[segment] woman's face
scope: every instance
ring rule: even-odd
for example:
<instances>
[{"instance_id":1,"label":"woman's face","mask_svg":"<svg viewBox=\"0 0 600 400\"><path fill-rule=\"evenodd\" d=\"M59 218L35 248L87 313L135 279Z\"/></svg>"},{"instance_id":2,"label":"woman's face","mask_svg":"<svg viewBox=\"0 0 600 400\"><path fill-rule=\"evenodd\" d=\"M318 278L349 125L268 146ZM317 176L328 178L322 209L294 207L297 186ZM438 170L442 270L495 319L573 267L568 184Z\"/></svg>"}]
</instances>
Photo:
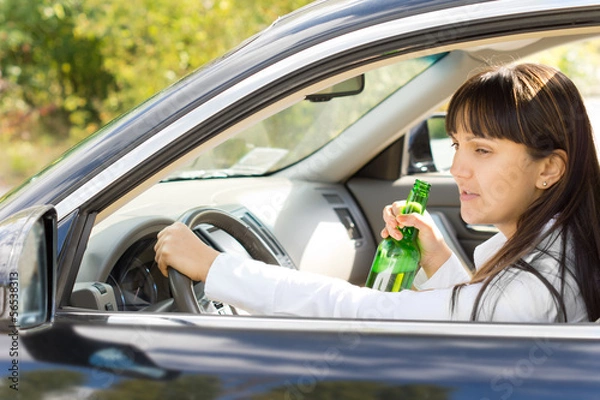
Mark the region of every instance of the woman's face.
<instances>
[{"instance_id":1,"label":"woman's face","mask_svg":"<svg viewBox=\"0 0 600 400\"><path fill-rule=\"evenodd\" d=\"M510 237L514 233L518 219L522 214L542 192L536 185L541 169L541 161L534 161L526 150L526 146L506 139L481 138L467 132L458 132L452 136L455 153L452 166L450 171L457 183L459 189L461 205L461 217L469 224L494 224L505 236Z\"/></svg>"}]
</instances>

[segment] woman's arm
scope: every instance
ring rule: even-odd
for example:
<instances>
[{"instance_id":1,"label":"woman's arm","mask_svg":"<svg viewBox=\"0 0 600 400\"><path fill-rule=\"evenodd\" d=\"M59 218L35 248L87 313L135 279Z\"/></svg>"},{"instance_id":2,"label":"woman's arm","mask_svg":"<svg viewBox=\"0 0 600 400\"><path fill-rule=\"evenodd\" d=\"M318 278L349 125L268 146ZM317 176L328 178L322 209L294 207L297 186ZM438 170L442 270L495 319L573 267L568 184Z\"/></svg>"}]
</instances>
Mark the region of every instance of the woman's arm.
<instances>
[{"instance_id":1,"label":"woman's arm","mask_svg":"<svg viewBox=\"0 0 600 400\"><path fill-rule=\"evenodd\" d=\"M192 279L205 282L205 292L209 298L227 303L256 314L311 317L422 320L469 320L481 283L464 285L458 293L455 309L451 309L452 284L468 281L468 275L458 260L448 259L426 283L423 291L382 292L352 285L346 281L317 274L297 271L227 254L221 254L203 243L188 227L182 224L174 224L160 233L156 249L159 268L166 275L166 266L174 266ZM498 282L494 282L482 297L482 308L477 320L488 321L554 322L556 314L547 290L543 291L540 280L522 271L514 276L506 275Z\"/></svg>"},{"instance_id":2,"label":"woman's arm","mask_svg":"<svg viewBox=\"0 0 600 400\"><path fill-rule=\"evenodd\" d=\"M424 271L420 269L415 277L414 284L415 288L419 290L425 290L446 288L454 286L458 284L466 283L470 281L471 277L470 273L465 268L461 262L455 254L451 253L450 257L440 266L432 276L428 277Z\"/></svg>"},{"instance_id":3,"label":"woman's arm","mask_svg":"<svg viewBox=\"0 0 600 400\"><path fill-rule=\"evenodd\" d=\"M242 309L256 315L279 316L292 316L322 318L377 319L403 319L448 320L453 319L449 305L451 289L429 291L425 292L407 291L391 293L355 286L343 280L314 273L302 272L277 266L267 265L261 262L223 253L215 261L208 274L205 286L205 292L208 298L226 303Z\"/></svg>"},{"instance_id":4,"label":"woman's arm","mask_svg":"<svg viewBox=\"0 0 600 400\"><path fill-rule=\"evenodd\" d=\"M458 291L453 309L452 304L453 286L422 291L383 292L353 285L340 279L265 264L261 262L222 253L216 260L208 275L205 290L208 297L240 308L257 315L310 317L318 318L376 319L447 321L452 320L469 322L478 293L482 289L483 283L467 284ZM509 275L490 285L483 295L480 311L477 315L477 321L545 323L556 322L556 308L548 291L539 280L531 274L520 271ZM570 317L571 322L582 319Z\"/></svg>"}]
</instances>

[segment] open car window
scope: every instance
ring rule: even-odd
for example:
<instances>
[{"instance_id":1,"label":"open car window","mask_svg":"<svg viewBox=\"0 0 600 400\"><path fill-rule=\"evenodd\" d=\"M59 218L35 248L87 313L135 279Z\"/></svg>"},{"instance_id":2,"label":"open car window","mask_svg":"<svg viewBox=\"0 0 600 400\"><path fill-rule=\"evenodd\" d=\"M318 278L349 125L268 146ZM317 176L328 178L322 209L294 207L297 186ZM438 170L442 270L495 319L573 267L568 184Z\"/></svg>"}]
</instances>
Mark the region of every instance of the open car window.
<instances>
[{"instance_id":1,"label":"open car window","mask_svg":"<svg viewBox=\"0 0 600 400\"><path fill-rule=\"evenodd\" d=\"M267 236L266 240L285 256L285 263L304 271L316 272L346 280L357 285L363 285L379 238L376 228L380 226L382 206L405 196L389 190L379 190L369 187L365 197L376 198L382 204L367 203L360 192L348 192L334 185L313 198L316 185L299 180L290 182L270 181L266 175L295 163L314 153L372 111L377 112L377 106L393 96L410 97L401 91L430 69L444 69L440 65L448 53L410 59L365 71L365 88L360 93L327 101L302 101L254 125L198 157L191 164L163 179L176 184L159 184L111 217L96 225L77 280L83 283L75 289L84 294L94 290L96 280L113 288L115 299L110 301L110 311L173 311L172 304L165 303L173 296L168 283L156 268L153 251L157 233L188 210L198 207L230 208L236 216L259 224L252 228ZM464 225L459 219L458 202L452 204L452 198L442 197L434 200L431 211L441 218L440 224L449 226L444 232L460 251L465 253L465 265L471 266L473 248L494 233L488 226L467 226L467 234L462 232ZM444 112L439 112L424 121L427 127L437 174L447 178L444 182L437 181L435 186L456 189L449 173L453 152L444 128ZM255 180L219 182L200 181L206 178L234 178L240 176L253 176ZM303 221L290 220L290 215L300 215ZM221 236L217 241L230 243L230 238ZM97 307L95 303L91 308L109 309L104 303ZM327 243L329 249L323 250L318 243ZM436 202L445 206L436 210ZM405 183L400 179L399 188Z\"/></svg>"}]
</instances>

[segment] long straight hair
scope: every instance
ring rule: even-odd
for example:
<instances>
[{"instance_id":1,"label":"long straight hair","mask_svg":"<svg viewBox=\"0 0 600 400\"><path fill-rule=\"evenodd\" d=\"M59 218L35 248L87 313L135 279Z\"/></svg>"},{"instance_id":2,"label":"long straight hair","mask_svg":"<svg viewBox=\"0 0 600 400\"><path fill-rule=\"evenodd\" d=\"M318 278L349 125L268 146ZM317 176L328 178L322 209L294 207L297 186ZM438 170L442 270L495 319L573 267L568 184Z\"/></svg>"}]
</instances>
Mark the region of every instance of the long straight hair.
<instances>
[{"instance_id":1,"label":"long straight hair","mask_svg":"<svg viewBox=\"0 0 600 400\"><path fill-rule=\"evenodd\" d=\"M549 156L554 150L561 149L567 153L566 169L561 179L549 188L520 216L515 233L500 250L479 268L472 278L471 283L484 282L470 318L476 319L482 295L487 285L509 268L523 269L530 272L535 267L523 265L523 258L540 246L546 236L540 235L553 220L551 232L562 237L563 249L557 260L563 285L565 273L573 273L585 303L589 320L600 319L600 217L598 208L600 204L600 171L590 122L581 96L572 81L559 71L547 66L532 64L518 64L513 66L494 67L480 72L466 81L453 96L449 105L446 121L446 129L451 135L461 130L480 137L506 139L526 146L528 154L535 160ZM538 274L564 312L563 287L555 290L548 281ZM453 298L454 305L460 287L456 287ZM571 261L567 270L567 259Z\"/></svg>"}]
</instances>

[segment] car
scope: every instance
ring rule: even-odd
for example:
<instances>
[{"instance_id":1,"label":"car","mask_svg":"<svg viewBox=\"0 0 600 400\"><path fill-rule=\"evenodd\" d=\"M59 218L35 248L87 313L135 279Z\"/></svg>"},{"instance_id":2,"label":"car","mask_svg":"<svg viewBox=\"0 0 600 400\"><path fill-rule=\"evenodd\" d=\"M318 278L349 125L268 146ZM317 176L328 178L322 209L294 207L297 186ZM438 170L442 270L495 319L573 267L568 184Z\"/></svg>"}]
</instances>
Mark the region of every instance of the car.
<instances>
[{"instance_id":1,"label":"car","mask_svg":"<svg viewBox=\"0 0 600 400\"><path fill-rule=\"evenodd\" d=\"M176 221L183 221L216 249L364 285L382 228L381 211L386 204L405 197L417 178L433 184L427 209L466 268L473 268L472 249L495 233L492 226L465 224L460 217L458 190L448 170L452 152L443 129L444 103L471 73L489 64L511 63L562 46L572 46L600 39L600 0L574 0L567 2L529 0L449 1L319 0L282 18L223 57L197 70L92 135L0 201L1 353L4 376L1 398L51 398L330 399L596 399L600 390L600 323L540 324L388 320L384 313L365 320L257 316L205 298L202 285L173 274L167 279L157 270L153 248L158 231Z\"/></svg>"}]
</instances>

